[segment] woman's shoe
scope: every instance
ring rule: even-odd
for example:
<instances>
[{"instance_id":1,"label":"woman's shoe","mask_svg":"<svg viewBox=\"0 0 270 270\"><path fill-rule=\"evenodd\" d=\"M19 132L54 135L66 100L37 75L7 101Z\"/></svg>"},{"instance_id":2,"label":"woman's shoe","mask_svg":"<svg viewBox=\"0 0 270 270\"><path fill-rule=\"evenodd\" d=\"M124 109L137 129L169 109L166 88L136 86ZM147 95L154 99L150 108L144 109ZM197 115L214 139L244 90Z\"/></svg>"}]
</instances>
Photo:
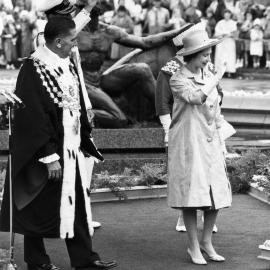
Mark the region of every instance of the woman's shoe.
<instances>
[{"instance_id":1,"label":"woman's shoe","mask_svg":"<svg viewBox=\"0 0 270 270\"><path fill-rule=\"evenodd\" d=\"M201 251L205 253L208 257L210 260L217 262L224 262L225 260L226 259L222 256L216 253L213 254L209 254L206 249L202 246L200 246Z\"/></svg>"},{"instance_id":2,"label":"woman's shoe","mask_svg":"<svg viewBox=\"0 0 270 270\"><path fill-rule=\"evenodd\" d=\"M176 227L176 231L181 232L186 232L186 228L184 224L184 222L181 214L178 219Z\"/></svg>"},{"instance_id":3,"label":"woman's shoe","mask_svg":"<svg viewBox=\"0 0 270 270\"><path fill-rule=\"evenodd\" d=\"M192 257L190 249L188 247L187 252L189 256L190 256L191 260L194 264L202 265L206 265L207 263L205 259L203 258L199 259L201 258L194 258Z\"/></svg>"}]
</instances>

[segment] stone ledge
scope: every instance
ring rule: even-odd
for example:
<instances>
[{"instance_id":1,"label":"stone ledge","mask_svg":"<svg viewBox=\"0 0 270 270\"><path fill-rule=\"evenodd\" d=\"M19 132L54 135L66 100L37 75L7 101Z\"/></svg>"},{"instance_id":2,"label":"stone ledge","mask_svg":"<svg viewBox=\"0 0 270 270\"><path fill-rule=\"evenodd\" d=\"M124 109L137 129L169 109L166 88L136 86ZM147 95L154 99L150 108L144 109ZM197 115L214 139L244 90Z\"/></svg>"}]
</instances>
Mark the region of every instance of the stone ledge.
<instances>
[{"instance_id":1,"label":"stone ledge","mask_svg":"<svg viewBox=\"0 0 270 270\"><path fill-rule=\"evenodd\" d=\"M162 128L145 128L137 129L94 129L93 132L94 141L97 147L101 150L105 149L109 150L114 149L157 149L164 148L164 144L163 139L164 137ZM8 130L0 130L0 150L8 151Z\"/></svg>"},{"instance_id":2,"label":"stone ledge","mask_svg":"<svg viewBox=\"0 0 270 270\"><path fill-rule=\"evenodd\" d=\"M139 186L128 188L121 188L120 187L119 192L124 192L127 197L125 198L128 200L148 199L161 198L167 197L167 185L155 185L150 187L146 186ZM105 188L103 189L99 189L91 191L91 201L92 203L105 202L110 202L114 201L125 200L121 197L117 197L109 188Z\"/></svg>"},{"instance_id":3,"label":"stone ledge","mask_svg":"<svg viewBox=\"0 0 270 270\"><path fill-rule=\"evenodd\" d=\"M251 196L269 205L270 205L270 194L266 192L261 188L257 187L256 184L250 184L250 191L247 193Z\"/></svg>"}]
</instances>

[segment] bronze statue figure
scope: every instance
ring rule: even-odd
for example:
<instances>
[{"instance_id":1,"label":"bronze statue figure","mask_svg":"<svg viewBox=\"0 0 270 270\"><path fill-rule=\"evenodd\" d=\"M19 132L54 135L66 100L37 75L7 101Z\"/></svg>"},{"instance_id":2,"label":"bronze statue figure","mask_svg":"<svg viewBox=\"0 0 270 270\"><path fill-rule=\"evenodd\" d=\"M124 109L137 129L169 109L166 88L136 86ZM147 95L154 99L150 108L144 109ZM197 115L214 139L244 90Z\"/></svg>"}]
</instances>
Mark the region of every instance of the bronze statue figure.
<instances>
[{"instance_id":1,"label":"bronze statue figure","mask_svg":"<svg viewBox=\"0 0 270 270\"><path fill-rule=\"evenodd\" d=\"M176 30L173 30L145 37L141 37L126 33L120 27L99 22L99 10L96 6L91 13L91 22L78 35L78 45L81 57L85 81L88 93L94 110L96 123L100 127L118 128L125 127L130 123L134 123L144 121L150 121L154 119L155 76L161 67L169 57L175 54L174 46L170 46L170 40L175 36L184 31L188 25ZM133 51L115 63L114 63L109 54L111 46L113 42L129 47L138 49Z\"/></svg>"}]
</instances>

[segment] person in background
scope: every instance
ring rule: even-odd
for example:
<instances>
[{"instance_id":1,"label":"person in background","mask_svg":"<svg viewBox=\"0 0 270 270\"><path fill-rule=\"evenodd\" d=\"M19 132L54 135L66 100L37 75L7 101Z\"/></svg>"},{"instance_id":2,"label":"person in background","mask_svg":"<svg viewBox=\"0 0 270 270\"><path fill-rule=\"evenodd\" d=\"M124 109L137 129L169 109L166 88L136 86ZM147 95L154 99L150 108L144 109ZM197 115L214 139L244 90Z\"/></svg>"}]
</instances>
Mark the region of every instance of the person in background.
<instances>
[{"instance_id":1,"label":"person in background","mask_svg":"<svg viewBox=\"0 0 270 270\"><path fill-rule=\"evenodd\" d=\"M154 34L163 32L169 29L171 26L169 23L170 15L168 9L165 8L161 6L161 0L154 0L153 2L153 6L148 12L146 16L146 19L144 27L148 27L148 33L150 34Z\"/></svg>"},{"instance_id":2,"label":"person in background","mask_svg":"<svg viewBox=\"0 0 270 270\"><path fill-rule=\"evenodd\" d=\"M264 14L265 17L263 21L264 37L264 47L266 54L266 68L270 69L270 7L267 7Z\"/></svg>"},{"instance_id":3,"label":"person in background","mask_svg":"<svg viewBox=\"0 0 270 270\"><path fill-rule=\"evenodd\" d=\"M232 14L233 19L237 19L237 14L239 13L238 6L237 4L238 0L224 0L225 5L226 9L230 10Z\"/></svg>"},{"instance_id":4,"label":"person in background","mask_svg":"<svg viewBox=\"0 0 270 270\"><path fill-rule=\"evenodd\" d=\"M4 17L7 15L2 14L1 9L1 5L0 8L0 13L1 11L0 16L0 67L4 67L6 63L5 62L3 49L2 36L3 31L4 27Z\"/></svg>"},{"instance_id":5,"label":"person in background","mask_svg":"<svg viewBox=\"0 0 270 270\"><path fill-rule=\"evenodd\" d=\"M202 16L205 17L207 16L207 10L211 4L212 2L212 0L199 0L198 3L198 9L202 12Z\"/></svg>"},{"instance_id":6,"label":"person in background","mask_svg":"<svg viewBox=\"0 0 270 270\"><path fill-rule=\"evenodd\" d=\"M236 6L237 14L236 12L237 22L241 25L243 23L246 18L246 14L250 9L252 5L251 1L247 0L238 0L235 5Z\"/></svg>"},{"instance_id":7,"label":"person in background","mask_svg":"<svg viewBox=\"0 0 270 270\"><path fill-rule=\"evenodd\" d=\"M172 15L170 20L169 21L169 25L170 23L173 27L173 29L178 29L182 27L186 23L183 17L182 18L182 13L180 8L178 7L180 6L176 7L176 8L172 10Z\"/></svg>"},{"instance_id":8,"label":"person in background","mask_svg":"<svg viewBox=\"0 0 270 270\"><path fill-rule=\"evenodd\" d=\"M225 59L227 60L226 72L227 72L228 77L232 77L234 73L235 75L236 69L236 45L235 38L237 31L237 26L236 22L232 18L232 13L230 10L226 9L224 12L224 19L218 22L215 28L215 37L219 38L223 38L223 41L216 46L215 55L215 66L219 66L221 62Z\"/></svg>"},{"instance_id":9,"label":"person in background","mask_svg":"<svg viewBox=\"0 0 270 270\"><path fill-rule=\"evenodd\" d=\"M253 67L255 68L259 68L260 66L260 62L261 58L263 55L263 34L264 36L263 30L261 24L261 20L257 18L254 21L252 29L250 31L250 54L252 57L253 63Z\"/></svg>"},{"instance_id":10,"label":"person in background","mask_svg":"<svg viewBox=\"0 0 270 270\"><path fill-rule=\"evenodd\" d=\"M195 24L200 22L201 21L202 13L198 8L198 0L191 0L190 5L185 9L184 16L184 20L188 23L193 23Z\"/></svg>"},{"instance_id":11,"label":"person in background","mask_svg":"<svg viewBox=\"0 0 270 270\"><path fill-rule=\"evenodd\" d=\"M128 33L130 34L134 32L133 31L134 25L132 20L129 14L129 13L125 7L126 6L119 6L118 9L115 15L112 19L111 24L114 25L115 25L123 29Z\"/></svg>"},{"instance_id":12,"label":"person in background","mask_svg":"<svg viewBox=\"0 0 270 270\"><path fill-rule=\"evenodd\" d=\"M217 22L223 19L224 9L225 11L226 7L224 1L225 0L213 0L210 6L209 7L214 11L215 17L215 18Z\"/></svg>"},{"instance_id":13,"label":"person in background","mask_svg":"<svg viewBox=\"0 0 270 270\"><path fill-rule=\"evenodd\" d=\"M248 65L248 59L250 47L250 30L252 29L253 25L253 15L251 11L249 10L247 10L247 12L245 14L244 20L240 27L239 32L239 38L243 45L243 51L239 53L240 62L239 60L237 65L237 63L235 64L239 67L243 66L247 67Z\"/></svg>"},{"instance_id":14,"label":"person in background","mask_svg":"<svg viewBox=\"0 0 270 270\"><path fill-rule=\"evenodd\" d=\"M168 152L168 205L174 209L182 210L188 237L188 247L187 252L194 264L204 265L208 263L202 255L203 251L211 261L224 262L225 258L217 253L212 243L212 233L219 209L230 207L232 199L230 184L224 166L224 156L219 131L224 120L220 114L219 97L216 86L223 76L226 69L225 63L217 67L216 75L207 69L211 54L211 48L221 41L217 39L209 39L206 30L197 30L190 33L183 38L183 49L179 51L178 55L183 56L185 64L170 78L170 86L174 97L172 120L169 131ZM204 224L201 243L199 242L197 232L197 210L204 210Z\"/></svg>"},{"instance_id":15,"label":"person in background","mask_svg":"<svg viewBox=\"0 0 270 270\"><path fill-rule=\"evenodd\" d=\"M2 36L3 50L6 63L6 69L15 69L14 62L16 61L17 57L16 50L16 46L17 34L14 22L12 15L7 15L5 18L4 29L3 27Z\"/></svg>"},{"instance_id":16,"label":"person in background","mask_svg":"<svg viewBox=\"0 0 270 270\"><path fill-rule=\"evenodd\" d=\"M184 64L183 58L177 54L172 58L161 68L161 70L158 75L155 93L155 104L156 112L162 125L164 132L164 142L166 149L168 146L169 129L171 122L171 117L173 105L173 95L169 83L171 76L175 74ZM204 24L200 23L193 26L191 24L189 29L184 32L173 39L174 44L179 51L183 47L182 43L183 37L191 31L198 29L204 29ZM176 231L181 232L185 232L186 230L183 219L182 211L179 211L179 215L176 226ZM217 85L218 92L220 96L222 102L223 95L221 87ZM208 62L208 68L213 72L215 72L212 62ZM216 233L219 230L215 224L212 232Z\"/></svg>"},{"instance_id":17,"label":"person in background","mask_svg":"<svg viewBox=\"0 0 270 270\"><path fill-rule=\"evenodd\" d=\"M214 15L214 11L210 8L209 7L206 11L206 16L202 21L204 20L205 22L205 27L209 37L213 37L215 32L216 21Z\"/></svg>"},{"instance_id":18,"label":"person in background","mask_svg":"<svg viewBox=\"0 0 270 270\"><path fill-rule=\"evenodd\" d=\"M134 29L133 31L134 35L138 36L142 36L142 25L145 18L146 13L145 12L142 7L141 2L140 0L135 0L134 3L134 7L131 12L131 17L134 23Z\"/></svg>"},{"instance_id":19,"label":"person in background","mask_svg":"<svg viewBox=\"0 0 270 270\"><path fill-rule=\"evenodd\" d=\"M35 27L35 22L33 21L31 21L31 17L29 12L26 10L24 10L20 12L20 16L21 36L21 58L28 57L33 50L33 30Z\"/></svg>"},{"instance_id":20,"label":"person in background","mask_svg":"<svg viewBox=\"0 0 270 270\"><path fill-rule=\"evenodd\" d=\"M119 6L115 16L111 19L111 24L119 27L129 34L133 34L134 26L134 24L127 10L124 6ZM111 53L111 59L119 59L121 58L131 51L133 49L114 43L112 44Z\"/></svg>"}]
</instances>

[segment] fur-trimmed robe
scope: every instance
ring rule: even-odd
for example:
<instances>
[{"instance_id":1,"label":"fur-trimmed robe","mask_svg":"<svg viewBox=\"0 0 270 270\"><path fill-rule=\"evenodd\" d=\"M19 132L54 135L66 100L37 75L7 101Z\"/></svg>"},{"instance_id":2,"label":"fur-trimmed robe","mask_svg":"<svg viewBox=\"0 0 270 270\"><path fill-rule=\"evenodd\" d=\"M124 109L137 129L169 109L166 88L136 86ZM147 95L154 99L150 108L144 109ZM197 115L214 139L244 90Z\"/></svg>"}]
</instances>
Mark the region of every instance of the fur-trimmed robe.
<instances>
[{"instance_id":1,"label":"fur-trimmed robe","mask_svg":"<svg viewBox=\"0 0 270 270\"><path fill-rule=\"evenodd\" d=\"M71 62L70 69L79 85L79 103L80 107L79 118L80 126L78 136L72 131L73 127L68 125L73 116L72 109L70 115L59 105L63 99L60 86L55 75L60 71L51 72L45 64L30 56L24 63L19 73L15 94L24 101L25 107L15 111L13 127L12 146L12 155L14 206L14 232L33 236L73 238L74 207L76 198L75 189L75 179L80 178L82 185L89 230L90 234L94 233L90 223L91 215L89 191L87 181L84 154L93 156L100 160L104 160L102 156L97 150L91 139L91 129L88 120L80 82L76 66ZM60 156L60 162L63 169L63 181L51 182L47 178L47 169L45 164L41 163L39 159L55 153ZM6 180L0 219L0 230L9 231L9 186Z\"/></svg>"}]
</instances>

